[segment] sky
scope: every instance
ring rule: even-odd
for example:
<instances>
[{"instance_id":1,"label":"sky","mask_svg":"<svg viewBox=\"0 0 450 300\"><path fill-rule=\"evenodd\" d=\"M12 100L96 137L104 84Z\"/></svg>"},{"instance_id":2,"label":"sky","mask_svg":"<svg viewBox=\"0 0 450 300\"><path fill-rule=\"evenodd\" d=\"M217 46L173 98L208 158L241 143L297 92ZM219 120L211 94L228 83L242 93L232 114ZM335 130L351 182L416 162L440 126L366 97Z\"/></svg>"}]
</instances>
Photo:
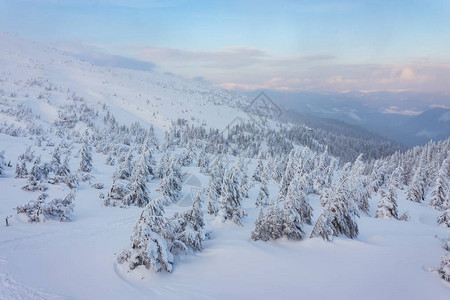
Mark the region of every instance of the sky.
<instances>
[{"instance_id":1,"label":"sky","mask_svg":"<svg viewBox=\"0 0 450 300\"><path fill-rule=\"evenodd\" d=\"M25 38L50 41L84 55L107 53L131 59L136 66L139 62L153 66L159 71L170 72L191 78L198 77L225 88L243 90L271 89L282 91L331 91L342 92L351 90L368 91L411 91L441 93L450 93L450 0L342 1L325 0L307 1L274 0L270 1L211 1L67 0L0 0L0 31L18 34Z\"/></svg>"}]
</instances>

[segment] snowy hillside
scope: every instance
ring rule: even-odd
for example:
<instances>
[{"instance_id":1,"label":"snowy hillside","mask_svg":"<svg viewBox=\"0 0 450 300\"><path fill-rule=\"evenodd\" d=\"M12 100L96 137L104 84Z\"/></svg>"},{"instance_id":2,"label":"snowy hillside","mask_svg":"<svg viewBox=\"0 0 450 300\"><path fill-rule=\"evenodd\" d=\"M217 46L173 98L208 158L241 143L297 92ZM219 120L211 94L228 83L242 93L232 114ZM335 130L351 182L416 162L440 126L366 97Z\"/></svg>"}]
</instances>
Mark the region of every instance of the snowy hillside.
<instances>
[{"instance_id":1,"label":"snowy hillside","mask_svg":"<svg viewBox=\"0 0 450 300\"><path fill-rule=\"evenodd\" d=\"M366 141L362 138L299 125L278 123L267 111L256 115L260 107L250 105L251 99L168 74L95 66L61 51L2 33L0 37L0 216L4 222L0 229L0 299L223 299L227 298L348 299L447 299L450 292L450 256L449 251L450 203L450 139L393 154L393 146L383 141ZM364 154L348 162L358 151Z\"/></svg>"},{"instance_id":2,"label":"snowy hillside","mask_svg":"<svg viewBox=\"0 0 450 300\"><path fill-rule=\"evenodd\" d=\"M120 123L130 124L138 120L143 125L151 124L161 130L168 127L171 121L181 118L187 119L198 125L205 123L210 126L223 129L236 117L245 119L246 115L237 107L243 107L249 103L249 98L229 93L224 90L204 85L196 81L184 79L173 75L116 68L112 69L93 65L76 58L68 53L7 34L0 34L1 95L9 101L23 101L26 106L31 105L34 113L41 116L43 120L51 122L55 120L58 114L48 106L56 106L63 103L74 94L79 98L85 99L90 107L98 109L104 103L111 107L112 112ZM47 103L34 107L32 99L46 99Z\"/></svg>"}]
</instances>

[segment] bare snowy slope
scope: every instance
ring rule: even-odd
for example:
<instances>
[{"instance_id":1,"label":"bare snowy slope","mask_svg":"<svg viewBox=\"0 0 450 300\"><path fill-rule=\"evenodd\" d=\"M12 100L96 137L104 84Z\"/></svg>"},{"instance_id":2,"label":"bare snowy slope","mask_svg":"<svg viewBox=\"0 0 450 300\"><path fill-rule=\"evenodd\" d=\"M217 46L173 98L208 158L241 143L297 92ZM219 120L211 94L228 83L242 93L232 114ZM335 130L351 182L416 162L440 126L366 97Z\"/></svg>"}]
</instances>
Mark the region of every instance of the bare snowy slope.
<instances>
[{"instance_id":1,"label":"bare snowy slope","mask_svg":"<svg viewBox=\"0 0 450 300\"><path fill-rule=\"evenodd\" d=\"M181 118L189 120L194 124L204 124L222 129L237 117L246 119L246 115L242 112L242 108L249 104L249 98L230 93L224 90L173 75L127 69L100 67L83 61L68 53L14 36L0 32L0 94L11 102L22 103L31 108L46 121L54 121L57 115L53 107L63 104L67 97L75 96L84 98L90 106L99 108L103 103L111 107L111 111L120 123L128 124L138 121L144 125L151 123L157 128L166 128L171 121ZM49 101L40 101L38 107L29 100L44 99Z\"/></svg>"}]
</instances>

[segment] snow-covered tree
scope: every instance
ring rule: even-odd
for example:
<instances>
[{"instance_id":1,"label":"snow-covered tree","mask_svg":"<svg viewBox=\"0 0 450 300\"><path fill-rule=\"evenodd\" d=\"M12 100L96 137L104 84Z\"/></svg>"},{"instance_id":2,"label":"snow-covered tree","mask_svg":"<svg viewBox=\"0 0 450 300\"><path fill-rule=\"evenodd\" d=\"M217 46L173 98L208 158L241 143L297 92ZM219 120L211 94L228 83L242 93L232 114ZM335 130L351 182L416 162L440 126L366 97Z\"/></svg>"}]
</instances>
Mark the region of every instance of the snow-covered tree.
<instances>
[{"instance_id":1,"label":"snow-covered tree","mask_svg":"<svg viewBox=\"0 0 450 300\"><path fill-rule=\"evenodd\" d=\"M128 180L130 178L133 168L133 155L132 150L129 150L124 160L119 165L113 176L118 179Z\"/></svg>"},{"instance_id":2,"label":"snow-covered tree","mask_svg":"<svg viewBox=\"0 0 450 300\"><path fill-rule=\"evenodd\" d=\"M255 241L260 240L264 241L268 241L270 237L268 230L267 222L267 218L265 214L264 213L263 209L261 206L258 217L255 222L255 228L251 233L251 239Z\"/></svg>"},{"instance_id":3,"label":"snow-covered tree","mask_svg":"<svg viewBox=\"0 0 450 300\"><path fill-rule=\"evenodd\" d=\"M260 152L257 159L257 164L252 176L252 180L256 182L261 182L264 169L264 167L262 159L262 153Z\"/></svg>"},{"instance_id":4,"label":"snow-covered tree","mask_svg":"<svg viewBox=\"0 0 450 300\"><path fill-rule=\"evenodd\" d=\"M423 160L421 160L417 169L415 172L413 177L410 183L407 191L407 195L406 199L413 202L420 202L424 200L425 198L426 181L425 180L426 176L425 171L425 164Z\"/></svg>"},{"instance_id":5,"label":"snow-covered tree","mask_svg":"<svg viewBox=\"0 0 450 300\"><path fill-rule=\"evenodd\" d=\"M442 257L440 267L438 270L438 272L442 279L447 280L445 281L450 281L450 254L448 253L447 253Z\"/></svg>"},{"instance_id":6,"label":"snow-covered tree","mask_svg":"<svg viewBox=\"0 0 450 300\"><path fill-rule=\"evenodd\" d=\"M182 187L181 184L182 180L181 179L181 172L177 160L173 159L170 159L168 168L165 172L163 177L160 181L160 186L158 190L162 193L163 196L170 199L174 201L177 199Z\"/></svg>"},{"instance_id":7,"label":"snow-covered tree","mask_svg":"<svg viewBox=\"0 0 450 300\"><path fill-rule=\"evenodd\" d=\"M431 194L430 205L432 207L439 210L443 210L447 209L450 204L446 201L447 193L450 193L449 188L449 184L448 186L449 179L447 175L447 164L448 158L443 164L440 169L437 177L435 185Z\"/></svg>"},{"instance_id":8,"label":"snow-covered tree","mask_svg":"<svg viewBox=\"0 0 450 300\"><path fill-rule=\"evenodd\" d=\"M92 168L92 148L90 144L87 139L84 140L81 152L81 159L80 164L79 171L87 173L91 172Z\"/></svg>"},{"instance_id":9,"label":"snow-covered tree","mask_svg":"<svg viewBox=\"0 0 450 300\"><path fill-rule=\"evenodd\" d=\"M21 205L16 208L18 214L23 213L27 215L29 222L43 222L47 219L56 219L61 222L70 221L70 214L74 208L75 190L73 190L63 199L56 198L51 201L47 203L44 201L48 198L48 194L41 194L35 201L31 201L25 204Z\"/></svg>"},{"instance_id":10,"label":"snow-covered tree","mask_svg":"<svg viewBox=\"0 0 450 300\"><path fill-rule=\"evenodd\" d=\"M273 202L268 208L266 213L266 217L267 231L270 238L275 240L283 236L283 212L278 206L276 202Z\"/></svg>"},{"instance_id":11,"label":"snow-covered tree","mask_svg":"<svg viewBox=\"0 0 450 300\"><path fill-rule=\"evenodd\" d=\"M396 194L393 186L390 185L387 192L383 190L380 191L381 199L379 203L378 204L378 208L375 215L375 218L388 219L398 219L398 214L396 198Z\"/></svg>"},{"instance_id":12,"label":"snow-covered tree","mask_svg":"<svg viewBox=\"0 0 450 300\"><path fill-rule=\"evenodd\" d=\"M239 170L236 168L232 168L232 170L226 172L224 176L221 189L220 204L220 209L218 213L222 220L223 221L227 220L231 220L237 224L242 225L240 220L245 214L245 213L241 206L241 198L239 174Z\"/></svg>"},{"instance_id":13,"label":"snow-covered tree","mask_svg":"<svg viewBox=\"0 0 450 300\"><path fill-rule=\"evenodd\" d=\"M359 217L359 209L352 199L351 191L347 190L348 186L345 184L347 180L351 180L350 177L341 178L341 180L323 193L322 196L325 199L321 202L324 203L323 211L319 219L321 219L320 226L315 226L318 228L313 230L312 237L316 236L320 236L326 240L330 240L330 236L328 235L331 231L333 236L337 236L341 234L353 239L357 236L359 232L357 223L355 217ZM330 225L329 229L322 227Z\"/></svg>"},{"instance_id":14,"label":"snow-covered tree","mask_svg":"<svg viewBox=\"0 0 450 300\"><path fill-rule=\"evenodd\" d=\"M131 179L130 190L128 194L122 199L122 204L127 205L135 205L141 207L147 205L150 201L149 193L146 182L146 172L147 170L144 164L145 163L142 158L139 163L135 165L133 169Z\"/></svg>"},{"instance_id":15,"label":"snow-covered tree","mask_svg":"<svg viewBox=\"0 0 450 300\"><path fill-rule=\"evenodd\" d=\"M206 154L206 152L202 149L198 157L197 166L198 167L200 168L200 172L205 174L208 172L209 168L209 163L210 163L209 159Z\"/></svg>"},{"instance_id":16,"label":"snow-covered tree","mask_svg":"<svg viewBox=\"0 0 450 300\"><path fill-rule=\"evenodd\" d=\"M333 234L332 226L331 223L332 217L328 215L328 211L324 211L319 217L314 226L312 231L310 235L311 238L317 237L321 237L325 240L330 241L330 238Z\"/></svg>"},{"instance_id":17,"label":"snow-covered tree","mask_svg":"<svg viewBox=\"0 0 450 300\"><path fill-rule=\"evenodd\" d=\"M439 225L445 227L450 227L450 208L447 208L437 219L438 226Z\"/></svg>"},{"instance_id":18,"label":"snow-covered tree","mask_svg":"<svg viewBox=\"0 0 450 300\"><path fill-rule=\"evenodd\" d=\"M20 162L16 164L15 173L15 177L18 178L24 178L28 176L28 173L25 160L21 160Z\"/></svg>"},{"instance_id":19,"label":"snow-covered tree","mask_svg":"<svg viewBox=\"0 0 450 300\"><path fill-rule=\"evenodd\" d=\"M205 235L204 226L205 226L204 217L202 209L202 204L203 200L202 197L203 191L199 190L197 193L193 201L192 208L185 212L181 214L179 218L175 218L178 220L178 225L175 234L175 239L182 242L186 247L195 251L203 251L203 244L202 244L205 239Z\"/></svg>"},{"instance_id":20,"label":"snow-covered tree","mask_svg":"<svg viewBox=\"0 0 450 300\"><path fill-rule=\"evenodd\" d=\"M169 247L166 238L170 235L171 227L168 221L164 216L164 210L162 205L159 200L154 200L147 204L141 214L134 228L131 238L131 246L118 256L118 263L127 263L130 271L141 265L156 272L165 271L172 272L173 268L174 260L173 254L169 251Z\"/></svg>"},{"instance_id":21,"label":"snow-covered tree","mask_svg":"<svg viewBox=\"0 0 450 300\"><path fill-rule=\"evenodd\" d=\"M267 187L267 183L264 179L261 184L261 186L258 195L256 199L256 206L264 206L268 205L269 199L269 192Z\"/></svg>"},{"instance_id":22,"label":"snow-covered tree","mask_svg":"<svg viewBox=\"0 0 450 300\"><path fill-rule=\"evenodd\" d=\"M6 166L4 155L4 151L1 151L0 154L0 175L3 175L5 171L5 164Z\"/></svg>"}]
</instances>

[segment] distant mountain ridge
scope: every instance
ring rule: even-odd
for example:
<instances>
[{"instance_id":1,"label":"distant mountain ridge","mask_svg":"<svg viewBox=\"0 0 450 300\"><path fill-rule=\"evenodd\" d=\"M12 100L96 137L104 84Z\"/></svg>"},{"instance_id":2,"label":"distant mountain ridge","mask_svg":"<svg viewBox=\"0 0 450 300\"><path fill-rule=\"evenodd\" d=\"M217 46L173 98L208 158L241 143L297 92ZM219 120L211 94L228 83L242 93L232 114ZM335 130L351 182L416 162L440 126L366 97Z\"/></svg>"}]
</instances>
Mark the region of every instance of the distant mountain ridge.
<instances>
[{"instance_id":1,"label":"distant mountain ridge","mask_svg":"<svg viewBox=\"0 0 450 300\"><path fill-rule=\"evenodd\" d=\"M430 108L434 103L438 106L450 105L450 99L443 95L439 96L417 95L410 93L393 93L387 92L365 93L358 92L340 93L316 93L312 92L284 93L270 91L269 93L275 102L285 108L307 116L342 121L348 124L359 126L410 147L427 143L430 139L441 140L450 137L450 109L440 107ZM425 110L416 115L416 111Z\"/></svg>"}]
</instances>

